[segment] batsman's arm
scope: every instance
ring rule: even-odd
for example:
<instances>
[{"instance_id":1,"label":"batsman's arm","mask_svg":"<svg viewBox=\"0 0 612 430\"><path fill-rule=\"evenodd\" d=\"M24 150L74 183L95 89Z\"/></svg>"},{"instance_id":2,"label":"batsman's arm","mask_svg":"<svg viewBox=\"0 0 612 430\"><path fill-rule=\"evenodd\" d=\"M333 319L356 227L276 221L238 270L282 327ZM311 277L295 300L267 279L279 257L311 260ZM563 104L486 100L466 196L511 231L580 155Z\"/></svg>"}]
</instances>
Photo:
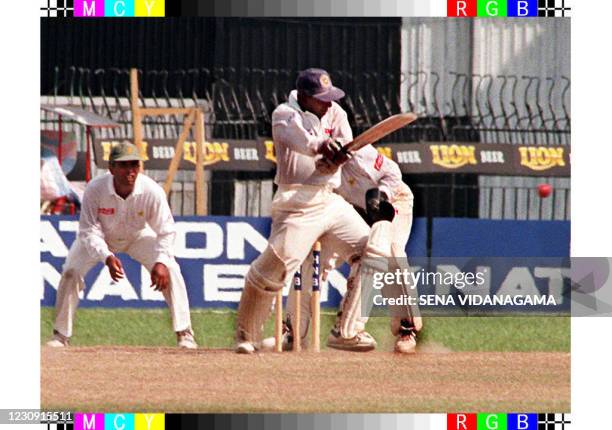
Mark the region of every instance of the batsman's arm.
<instances>
[{"instance_id":1,"label":"batsman's arm","mask_svg":"<svg viewBox=\"0 0 612 430\"><path fill-rule=\"evenodd\" d=\"M78 238L84 246L90 256L98 261L105 262L108 257L113 255L104 239L104 235L98 217L98 207L97 200L90 189L86 189L84 194L80 213Z\"/></svg>"},{"instance_id":2,"label":"batsman's arm","mask_svg":"<svg viewBox=\"0 0 612 430\"><path fill-rule=\"evenodd\" d=\"M296 152L313 157L317 156L320 152L321 145L329 139L325 136L321 137L312 135L303 127L301 117L295 113L287 118L279 115L273 118L272 123L272 131L274 142L280 142Z\"/></svg>"},{"instance_id":3,"label":"batsman's arm","mask_svg":"<svg viewBox=\"0 0 612 430\"><path fill-rule=\"evenodd\" d=\"M344 146L353 140L353 134L346 112L342 111L338 113L337 124L334 128L333 138Z\"/></svg>"},{"instance_id":4,"label":"batsman's arm","mask_svg":"<svg viewBox=\"0 0 612 430\"><path fill-rule=\"evenodd\" d=\"M326 145L321 146L322 151L320 151L331 165L338 167L348 161L352 155L349 151L345 150L345 146L353 140L353 135L346 112L340 111L334 121L332 136L333 140ZM331 146L332 151L329 150Z\"/></svg>"}]
</instances>

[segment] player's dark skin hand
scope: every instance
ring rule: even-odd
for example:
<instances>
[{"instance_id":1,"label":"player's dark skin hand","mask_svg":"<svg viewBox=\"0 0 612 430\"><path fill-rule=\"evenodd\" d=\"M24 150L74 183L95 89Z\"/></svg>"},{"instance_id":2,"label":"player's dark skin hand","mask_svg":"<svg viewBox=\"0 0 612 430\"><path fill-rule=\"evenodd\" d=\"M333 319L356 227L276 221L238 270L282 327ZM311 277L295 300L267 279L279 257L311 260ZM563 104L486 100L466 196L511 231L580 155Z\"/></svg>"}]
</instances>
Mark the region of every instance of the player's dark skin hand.
<instances>
[{"instance_id":1,"label":"player's dark skin hand","mask_svg":"<svg viewBox=\"0 0 612 430\"><path fill-rule=\"evenodd\" d=\"M106 260L105 263L109 270L111 278L116 282L125 277L121 261L114 255L110 255Z\"/></svg>"},{"instance_id":2,"label":"player's dark skin hand","mask_svg":"<svg viewBox=\"0 0 612 430\"><path fill-rule=\"evenodd\" d=\"M346 162L350 159L350 153L343 151L343 145L340 143L331 139L328 139L320 145L319 151L329 163L339 166Z\"/></svg>"},{"instance_id":3,"label":"player's dark skin hand","mask_svg":"<svg viewBox=\"0 0 612 430\"><path fill-rule=\"evenodd\" d=\"M151 286L157 291L161 291L166 289L169 285L170 279L169 272L166 266L162 263L157 262L153 267L151 271Z\"/></svg>"},{"instance_id":4,"label":"player's dark skin hand","mask_svg":"<svg viewBox=\"0 0 612 430\"><path fill-rule=\"evenodd\" d=\"M365 196L366 202L366 211L371 224L383 220L391 222L394 218L395 214L395 209L388 200L388 196L382 191L377 188L372 188L367 191Z\"/></svg>"},{"instance_id":5,"label":"player's dark skin hand","mask_svg":"<svg viewBox=\"0 0 612 430\"><path fill-rule=\"evenodd\" d=\"M339 166L333 163L324 157L315 162L315 166L317 170L318 171L324 174L334 174L339 168Z\"/></svg>"}]
</instances>

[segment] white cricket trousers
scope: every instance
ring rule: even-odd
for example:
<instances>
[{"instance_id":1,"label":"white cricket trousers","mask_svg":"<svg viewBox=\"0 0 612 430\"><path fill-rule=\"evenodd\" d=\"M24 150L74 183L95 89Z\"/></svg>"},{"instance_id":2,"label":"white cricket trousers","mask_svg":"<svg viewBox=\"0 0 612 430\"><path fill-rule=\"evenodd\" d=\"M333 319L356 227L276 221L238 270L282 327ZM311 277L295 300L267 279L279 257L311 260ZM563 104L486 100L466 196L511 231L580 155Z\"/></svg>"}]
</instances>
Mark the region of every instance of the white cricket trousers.
<instances>
[{"instance_id":1,"label":"white cricket trousers","mask_svg":"<svg viewBox=\"0 0 612 430\"><path fill-rule=\"evenodd\" d=\"M54 329L64 336L68 337L72 336L72 329L75 315L79 300L79 292L84 289L84 277L98 261L90 256L77 236L70 249L64 264L61 278L56 297L56 316ZM175 333L191 327L188 298L185 284L178 264L173 257L171 262L168 266L170 277L170 285L162 293L169 308ZM109 246L113 252L124 252L140 263L150 272L155 262L156 255L155 250L157 238L151 233L145 232L130 243L119 249ZM109 270L105 266L104 270Z\"/></svg>"},{"instance_id":2,"label":"white cricket trousers","mask_svg":"<svg viewBox=\"0 0 612 430\"><path fill-rule=\"evenodd\" d=\"M400 194L393 204L396 209L396 214L391 224L392 232L392 240L396 245L403 250L406 246L410 235L413 218L413 198L411 193L403 193ZM310 306L312 290L312 277L313 273L312 260L312 253L309 253L301 267L302 281L301 306L300 314L301 318L300 329L302 338L306 337L309 329L310 317ZM337 252L335 247L324 239L320 242L322 247L320 260L321 262L321 276L326 277L329 272L345 261ZM287 304L287 313L293 324L293 318L297 304L295 291L291 286L289 293ZM359 217L356 211L350 206L350 211ZM399 321L392 321L392 324L399 324Z\"/></svg>"},{"instance_id":3,"label":"white cricket trousers","mask_svg":"<svg viewBox=\"0 0 612 430\"><path fill-rule=\"evenodd\" d=\"M268 242L273 248L283 263L285 273L282 282L287 282L309 254L315 242L319 240L332 250L342 259L349 262L353 259L360 257L367 243L370 228L349 203L326 187L321 187L301 185L296 186L280 185L274 198L272 209L272 228Z\"/></svg>"}]
</instances>

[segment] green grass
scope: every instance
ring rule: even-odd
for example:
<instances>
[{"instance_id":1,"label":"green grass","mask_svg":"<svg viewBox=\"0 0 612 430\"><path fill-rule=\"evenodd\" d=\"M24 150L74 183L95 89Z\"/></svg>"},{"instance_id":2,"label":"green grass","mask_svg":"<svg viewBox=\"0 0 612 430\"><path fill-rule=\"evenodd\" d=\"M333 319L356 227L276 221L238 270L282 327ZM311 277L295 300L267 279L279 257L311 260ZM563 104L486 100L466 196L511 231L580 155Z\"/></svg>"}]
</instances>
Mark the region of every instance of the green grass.
<instances>
[{"instance_id":1,"label":"green grass","mask_svg":"<svg viewBox=\"0 0 612 430\"><path fill-rule=\"evenodd\" d=\"M424 317L424 329L420 337L420 344L442 346L455 351L570 351L570 317L533 316L529 317ZM71 345L77 346L116 345L164 346L174 346L175 342L167 309L88 309L78 309ZM204 348L232 348L235 320L235 311L223 309L215 310L199 310L192 310L192 323L198 343ZM378 340L380 350L392 350L394 338L390 335L388 318L376 317L369 320L367 330ZM51 336L54 313L53 308L41 308L41 343L45 342ZM326 345L325 338L333 323L335 313L325 311L322 315L322 346ZM271 336L274 330L271 317L266 327L266 333Z\"/></svg>"}]
</instances>

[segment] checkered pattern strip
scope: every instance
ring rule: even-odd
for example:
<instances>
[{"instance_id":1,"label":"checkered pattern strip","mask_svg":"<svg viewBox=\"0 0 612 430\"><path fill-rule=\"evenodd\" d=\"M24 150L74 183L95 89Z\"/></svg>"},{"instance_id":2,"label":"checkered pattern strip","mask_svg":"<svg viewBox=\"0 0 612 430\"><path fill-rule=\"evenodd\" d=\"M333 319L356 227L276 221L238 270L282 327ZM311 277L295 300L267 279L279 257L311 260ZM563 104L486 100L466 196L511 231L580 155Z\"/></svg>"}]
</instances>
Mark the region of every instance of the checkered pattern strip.
<instances>
[{"instance_id":1,"label":"checkered pattern strip","mask_svg":"<svg viewBox=\"0 0 612 430\"><path fill-rule=\"evenodd\" d=\"M47 424L47 430L74 430L74 424L72 423L51 423Z\"/></svg>"},{"instance_id":2,"label":"checkered pattern strip","mask_svg":"<svg viewBox=\"0 0 612 430\"><path fill-rule=\"evenodd\" d=\"M41 12L40 17L74 17L74 0L39 0L41 5L40 10Z\"/></svg>"},{"instance_id":3,"label":"checkered pattern strip","mask_svg":"<svg viewBox=\"0 0 612 430\"><path fill-rule=\"evenodd\" d=\"M538 430L571 430L569 415L563 414L538 414Z\"/></svg>"},{"instance_id":4,"label":"checkered pattern strip","mask_svg":"<svg viewBox=\"0 0 612 430\"><path fill-rule=\"evenodd\" d=\"M569 17L571 9L568 4L569 4L569 0L538 0L538 17Z\"/></svg>"}]
</instances>

